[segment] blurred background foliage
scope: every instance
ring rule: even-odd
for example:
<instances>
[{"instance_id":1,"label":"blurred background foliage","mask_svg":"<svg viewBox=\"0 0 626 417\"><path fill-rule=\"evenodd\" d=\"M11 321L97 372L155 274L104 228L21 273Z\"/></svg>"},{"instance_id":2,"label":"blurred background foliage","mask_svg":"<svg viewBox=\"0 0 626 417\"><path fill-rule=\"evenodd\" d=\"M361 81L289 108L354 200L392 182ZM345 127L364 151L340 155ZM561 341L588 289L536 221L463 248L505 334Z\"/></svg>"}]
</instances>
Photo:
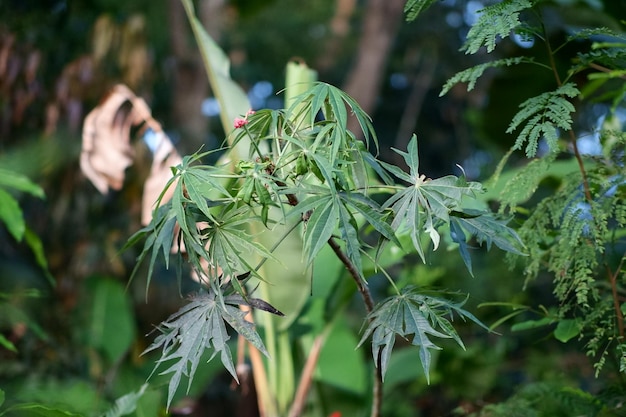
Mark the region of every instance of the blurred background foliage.
<instances>
[{"instance_id":1,"label":"blurred background foliage","mask_svg":"<svg viewBox=\"0 0 626 417\"><path fill-rule=\"evenodd\" d=\"M135 164L129 171L123 190L102 196L81 174L78 166L83 118L115 83L123 82L146 100L182 154L219 146L224 138L202 64L180 1L116 0L1 0L0 13L0 167L22 173L44 188L46 199L18 195L27 224L40 236L56 286L51 286L27 244L15 242L5 228L0 228L0 331L17 349L0 348L0 384L8 404L22 400L61 405L73 412L94 415L107 410L114 399L140 388L151 370L154 358L139 356L150 339L143 336L184 303L170 271L158 270L146 303L144 285L139 278L126 288L137 252L118 252L128 237L140 227L141 188L150 166L150 155L143 141L134 142ZM254 108L283 106L278 92L284 87L284 67L289 60L303 61L319 72L319 79L346 89L371 115L381 143L381 157L400 164L388 147L404 149L413 132L418 134L422 172L432 177L456 172L460 163L470 179L485 180L515 137L503 133L521 101L554 80L527 76L523 66L493 72L468 93L463 86L440 98L441 85L454 73L477 63L482 57L457 52L482 1L440 0L414 23L403 22L403 0L316 0L197 0L198 17L230 57L233 77L247 90ZM399 351L393 358L385 385L387 416L426 416L464 414L510 397L524 401L523 384L540 381L597 392L617 382L611 374L595 379L589 361L574 344L560 344L544 328L512 333L506 324L495 329L502 334L487 334L475 326L460 329L468 350L444 349L437 358L431 385L426 385L414 350ZM423 265L415 258L405 258L398 267L406 283L469 292L469 305L498 301L547 306L555 305L548 280L537 280L524 292L522 275L509 270L500 252L476 254L472 279L456 253L439 250ZM187 402L179 402L173 411L182 414L255 416L237 397L254 395L233 390L215 361L200 370ZM558 0L549 9L553 37L562 39L572 27L605 26L623 31L626 3L621 0ZM319 400L328 412L341 408L344 415L359 415L366 388L349 380L341 387L326 385L324 375L317 377ZM363 314L355 301L342 329L352 329L332 340L353 350ZM141 398L137 415L158 416L165 397L156 383ZM494 306L468 309L489 325L511 311ZM531 44L505 39L495 52L503 58L523 47L536 54ZM341 371L359 377L370 364L368 352L356 352L362 358ZM369 283L378 300L389 293L384 278L375 278ZM331 373L337 358L331 345L321 354ZM516 318L519 322L537 317L530 311ZM193 291L194 284L186 281L182 292Z\"/></svg>"}]
</instances>

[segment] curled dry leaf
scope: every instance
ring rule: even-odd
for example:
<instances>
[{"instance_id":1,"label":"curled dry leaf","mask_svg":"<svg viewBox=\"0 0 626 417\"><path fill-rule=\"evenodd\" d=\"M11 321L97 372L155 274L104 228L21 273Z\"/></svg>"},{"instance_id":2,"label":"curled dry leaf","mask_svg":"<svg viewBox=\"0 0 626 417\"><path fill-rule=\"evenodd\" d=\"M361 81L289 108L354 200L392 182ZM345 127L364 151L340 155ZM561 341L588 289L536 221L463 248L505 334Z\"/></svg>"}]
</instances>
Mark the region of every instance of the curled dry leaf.
<instances>
[{"instance_id":1,"label":"curled dry leaf","mask_svg":"<svg viewBox=\"0 0 626 417\"><path fill-rule=\"evenodd\" d=\"M160 124L152 118L150 109L142 98L138 98L126 85L116 85L100 104L86 116L83 127L83 138L80 165L83 172L86 176L101 193L106 193L111 189L118 190L122 187L126 170L133 162L134 154L130 141L131 127L142 125L155 133L153 147L153 162L150 174L145 183L143 196L142 221L145 224L149 223L154 203L172 175L170 167L179 164L182 160L168 137L163 131ZM164 203L171 196L167 195L163 199Z\"/></svg>"}]
</instances>

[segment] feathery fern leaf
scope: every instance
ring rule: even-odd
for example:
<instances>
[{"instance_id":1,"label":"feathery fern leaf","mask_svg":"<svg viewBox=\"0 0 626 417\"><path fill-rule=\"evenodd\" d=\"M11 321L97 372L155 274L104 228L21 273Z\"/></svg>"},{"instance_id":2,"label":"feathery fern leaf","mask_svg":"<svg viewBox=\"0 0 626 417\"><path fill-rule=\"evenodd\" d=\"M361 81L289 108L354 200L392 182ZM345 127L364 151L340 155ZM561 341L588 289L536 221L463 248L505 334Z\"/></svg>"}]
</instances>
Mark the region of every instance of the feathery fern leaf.
<instances>
[{"instance_id":1,"label":"feathery fern leaf","mask_svg":"<svg viewBox=\"0 0 626 417\"><path fill-rule=\"evenodd\" d=\"M406 21L411 21L415 20L420 13L424 11L438 0L408 0L404 8L404 12L406 16Z\"/></svg>"},{"instance_id":2,"label":"feathery fern leaf","mask_svg":"<svg viewBox=\"0 0 626 417\"><path fill-rule=\"evenodd\" d=\"M482 46L486 46L488 54L493 51L499 38L503 38L509 36L510 32L522 24L519 19L520 12L532 7L531 1L527 0L505 0L505 1L488 6L479 11L480 15L477 21L472 27L468 33L466 41L462 48L467 54L475 54Z\"/></svg>"},{"instance_id":3,"label":"feathery fern leaf","mask_svg":"<svg viewBox=\"0 0 626 417\"><path fill-rule=\"evenodd\" d=\"M486 63L480 64L462 71L456 74L451 78L447 80L439 95L440 97L448 93L451 88L458 83L468 82L467 91L473 90L477 81L483 74L486 69L516 65L522 63L530 63L534 62L534 59L530 57L516 57L514 58L509 58L492 61Z\"/></svg>"},{"instance_id":4,"label":"feathery fern leaf","mask_svg":"<svg viewBox=\"0 0 626 417\"><path fill-rule=\"evenodd\" d=\"M568 98L573 98L581 93L572 82L558 87L555 91L543 93L527 100L520 105L521 110L515 115L506 132L511 133L517 129L524 121L526 123L515 141L514 149L521 149L526 142L526 156L531 157L536 156L539 138L545 138L551 152L556 152L558 148L558 128L568 131L572 124L571 114L576 110Z\"/></svg>"}]
</instances>

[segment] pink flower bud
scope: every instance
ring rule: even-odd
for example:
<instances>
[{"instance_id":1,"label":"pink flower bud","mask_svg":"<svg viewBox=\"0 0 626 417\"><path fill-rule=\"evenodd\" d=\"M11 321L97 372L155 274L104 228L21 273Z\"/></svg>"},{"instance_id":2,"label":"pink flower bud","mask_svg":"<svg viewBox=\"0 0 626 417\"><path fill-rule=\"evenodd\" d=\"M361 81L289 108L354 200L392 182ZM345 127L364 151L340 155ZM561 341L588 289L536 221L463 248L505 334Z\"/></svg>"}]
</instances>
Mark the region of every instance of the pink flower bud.
<instances>
[{"instance_id":1,"label":"pink flower bud","mask_svg":"<svg viewBox=\"0 0 626 417\"><path fill-rule=\"evenodd\" d=\"M248 124L248 120L247 120L244 118L240 118L236 117L234 121L234 128L237 129L242 127Z\"/></svg>"}]
</instances>

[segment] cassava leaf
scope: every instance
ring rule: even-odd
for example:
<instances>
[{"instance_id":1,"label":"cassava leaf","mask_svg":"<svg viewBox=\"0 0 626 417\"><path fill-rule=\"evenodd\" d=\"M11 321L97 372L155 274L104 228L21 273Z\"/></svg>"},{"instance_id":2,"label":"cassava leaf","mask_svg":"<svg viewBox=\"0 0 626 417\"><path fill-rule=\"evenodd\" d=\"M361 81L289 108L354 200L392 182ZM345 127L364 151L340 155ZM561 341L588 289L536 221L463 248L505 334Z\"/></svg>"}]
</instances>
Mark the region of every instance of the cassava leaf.
<instances>
[{"instance_id":1,"label":"cassava leaf","mask_svg":"<svg viewBox=\"0 0 626 417\"><path fill-rule=\"evenodd\" d=\"M419 356L425 374L429 382L429 371L431 364L431 350L441 349L430 340L431 336L442 338L452 338L464 349L462 341L446 316L452 319L454 314L472 321L488 329L470 313L462 309L464 302L456 303L441 298L420 294L415 287L407 287L402 290L401 294L390 297L379 304L368 316L369 323L359 343L360 347L371 335L372 339L372 352L377 366L381 367L381 372L384 378L395 341L395 336L400 336L420 349ZM380 354L380 363L378 360Z\"/></svg>"},{"instance_id":2,"label":"cassava leaf","mask_svg":"<svg viewBox=\"0 0 626 417\"><path fill-rule=\"evenodd\" d=\"M494 244L504 251L519 255L524 255L524 246L522 241L515 231L507 226L505 221L497 219L490 213L480 211L476 210L466 209L462 213L454 212L451 221L464 230L471 236L475 236L479 243L485 243L488 250Z\"/></svg>"},{"instance_id":3,"label":"cassava leaf","mask_svg":"<svg viewBox=\"0 0 626 417\"><path fill-rule=\"evenodd\" d=\"M194 296L189 303L171 316L159 328L161 333L143 354L156 349L162 349L161 357L157 362L155 370L162 364L166 363L170 366L159 374L172 374L169 381L167 407L169 407L183 376L187 377L191 383L200 360L205 350L212 350L211 360L219 353L224 366L237 381L237 378L228 341L230 337L225 326L226 321L266 356L267 352L258 334L254 329L253 324L244 319L246 313L233 306L227 305L220 301L214 292L203 292Z\"/></svg>"},{"instance_id":4,"label":"cassava leaf","mask_svg":"<svg viewBox=\"0 0 626 417\"><path fill-rule=\"evenodd\" d=\"M415 134L408 145L408 153L393 149L405 159L410 171L408 175L395 167L384 166L401 179L410 182L410 185L390 197L383 205L383 209L389 208L395 213L390 227L397 232L408 232L414 247L424 262L425 260L424 252L421 241L421 231L427 231L436 249L440 239L439 234L436 229L437 223L449 223L449 212L460 206L464 196L473 196L478 191L482 190L482 186L477 183L467 183L462 177L448 176L432 180L418 173L419 163L417 148L417 142Z\"/></svg>"},{"instance_id":5,"label":"cassava leaf","mask_svg":"<svg viewBox=\"0 0 626 417\"><path fill-rule=\"evenodd\" d=\"M315 202L315 207L310 217L305 226L303 242L306 262L309 264L314 260L316 255L329 240L336 228L339 217L339 210L332 196L325 196L313 197L303 203ZM309 205L305 203L305 208Z\"/></svg>"},{"instance_id":6,"label":"cassava leaf","mask_svg":"<svg viewBox=\"0 0 626 417\"><path fill-rule=\"evenodd\" d=\"M402 246L395 235L394 230L387 221L388 213L383 212L382 208L372 199L359 193L352 193L342 192L339 195L344 204L357 212L378 232L386 239L393 242L398 246Z\"/></svg>"}]
</instances>

